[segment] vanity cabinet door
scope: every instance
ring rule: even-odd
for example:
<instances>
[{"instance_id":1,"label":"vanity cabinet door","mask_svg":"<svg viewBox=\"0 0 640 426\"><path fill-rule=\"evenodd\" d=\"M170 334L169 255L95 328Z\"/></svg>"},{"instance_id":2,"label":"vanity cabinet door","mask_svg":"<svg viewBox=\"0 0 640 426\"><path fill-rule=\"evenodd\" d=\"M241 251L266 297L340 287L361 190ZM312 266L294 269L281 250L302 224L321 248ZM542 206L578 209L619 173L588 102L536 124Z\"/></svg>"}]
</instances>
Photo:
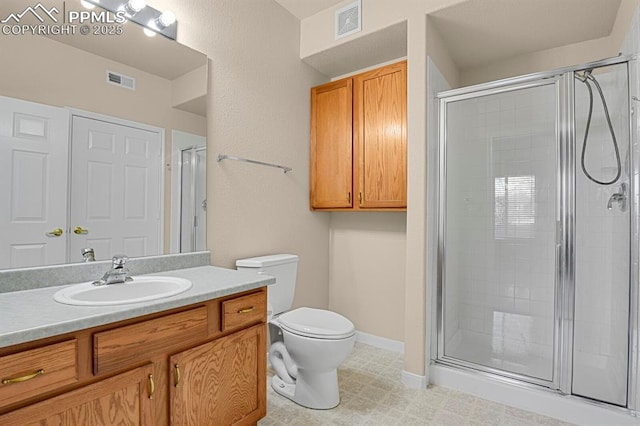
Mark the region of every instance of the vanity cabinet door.
<instances>
[{"instance_id":1,"label":"vanity cabinet door","mask_svg":"<svg viewBox=\"0 0 640 426\"><path fill-rule=\"evenodd\" d=\"M147 365L136 369L101 381L0 416L0 425L7 426L48 425L123 425L153 425L151 411L154 400L150 398L155 390L152 381L152 364Z\"/></svg>"},{"instance_id":2,"label":"vanity cabinet door","mask_svg":"<svg viewBox=\"0 0 640 426\"><path fill-rule=\"evenodd\" d=\"M259 324L175 355L170 358L170 407L171 425L238 425L253 424L266 415L266 355L265 324Z\"/></svg>"}]
</instances>

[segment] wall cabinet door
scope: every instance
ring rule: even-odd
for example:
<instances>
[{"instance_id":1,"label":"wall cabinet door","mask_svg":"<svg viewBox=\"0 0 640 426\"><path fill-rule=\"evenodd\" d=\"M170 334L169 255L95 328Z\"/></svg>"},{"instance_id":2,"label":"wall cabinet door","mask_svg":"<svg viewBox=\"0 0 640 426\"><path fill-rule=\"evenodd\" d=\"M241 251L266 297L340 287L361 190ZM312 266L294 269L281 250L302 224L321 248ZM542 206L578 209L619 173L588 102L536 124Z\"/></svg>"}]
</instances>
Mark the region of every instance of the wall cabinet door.
<instances>
[{"instance_id":1,"label":"wall cabinet door","mask_svg":"<svg viewBox=\"0 0 640 426\"><path fill-rule=\"evenodd\" d=\"M313 88L311 94L311 112L310 187L310 202L312 208L350 208L353 204L353 179L352 166L353 162L352 129L352 79L346 79Z\"/></svg>"},{"instance_id":2,"label":"wall cabinet door","mask_svg":"<svg viewBox=\"0 0 640 426\"><path fill-rule=\"evenodd\" d=\"M152 416L152 404L154 400L149 398L154 390L152 384L152 364L148 365L136 369L101 381L21 409L11 412L0 417L0 424L7 426L48 425L116 425L120 426L131 425L153 425Z\"/></svg>"},{"instance_id":3,"label":"wall cabinet door","mask_svg":"<svg viewBox=\"0 0 640 426\"><path fill-rule=\"evenodd\" d=\"M354 79L354 122L358 181L359 187L358 202L359 208L406 208L407 152L406 137L407 107L406 84L406 62L401 62L358 75Z\"/></svg>"},{"instance_id":4,"label":"wall cabinet door","mask_svg":"<svg viewBox=\"0 0 640 426\"><path fill-rule=\"evenodd\" d=\"M185 351L170 357L171 378L170 385L170 407L171 425L236 425L253 424L266 415L266 345L264 324L260 324Z\"/></svg>"},{"instance_id":5,"label":"wall cabinet door","mask_svg":"<svg viewBox=\"0 0 640 426\"><path fill-rule=\"evenodd\" d=\"M310 205L312 209L343 211L356 210L390 210L397 211L406 209L407 155L407 143L406 126L407 121L406 60L311 89Z\"/></svg>"}]
</instances>

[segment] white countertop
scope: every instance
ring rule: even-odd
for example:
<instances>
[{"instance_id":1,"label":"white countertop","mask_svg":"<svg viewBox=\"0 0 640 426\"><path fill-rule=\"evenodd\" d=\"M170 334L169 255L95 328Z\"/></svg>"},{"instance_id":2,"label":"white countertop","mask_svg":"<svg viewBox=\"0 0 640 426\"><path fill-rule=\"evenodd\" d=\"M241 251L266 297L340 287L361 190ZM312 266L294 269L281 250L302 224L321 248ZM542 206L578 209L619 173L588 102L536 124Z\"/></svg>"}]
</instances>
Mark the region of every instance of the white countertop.
<instances>
[{"instance_id":1,"label":"white countertop","mask_svg":"<svg viewBox=\"0 0 640 426\"><path fill-rule=\"evenodd\" d=\"M275 283L275 278L244 271L239 271L209 266L169 271L148 275L171 276L190 279L194 285L188 291L174 296L141 303L94 307L67 305L54 301L53 295L64 286L49 287L30 290L0 293L0 348L93 327L201 302L224 296L254 289Z\"/></svg>"}]
</instances>

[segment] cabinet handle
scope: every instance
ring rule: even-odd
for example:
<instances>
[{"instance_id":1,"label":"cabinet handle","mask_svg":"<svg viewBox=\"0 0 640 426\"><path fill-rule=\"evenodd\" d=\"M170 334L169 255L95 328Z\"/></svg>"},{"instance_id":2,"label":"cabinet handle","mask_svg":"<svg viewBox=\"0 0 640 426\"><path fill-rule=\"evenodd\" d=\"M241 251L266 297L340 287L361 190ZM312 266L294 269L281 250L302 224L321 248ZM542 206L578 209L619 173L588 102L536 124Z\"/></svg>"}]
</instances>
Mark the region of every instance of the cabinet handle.
<instances>
[{"instance_id":1,"label":"cabinet handle","mask_svg":"<svg viewBox=\"0 0 640 426\"><path fill-rule=\"evenodd\" d=\"M174 368L175 372L175 381L174 386L177 387L178 387L181 379L179 364L175 364Z\"/></svg>"},{"instance_id":2,"label":"cabinet handle","mask_svg":"<svg viewBox=\"0 0 640 426\"><path fill-rule=\"evenodd\" d=\"M362 194L363 193L359 192L358 201L359 199L359 205L362 205Z\"/></svg>"},{"instance_id":3,"label":"cabinet handle","mask_svg":"<svg viewBox=\"0 0 640 426\"><path fill-rule=\"evenodd\" d=\"M3 385L7 385L12 384L24 382L35 378L46 373L44 369L39 369L33 373L24 376L13 378L3 379L2 382Z\"/></svg>"},{"instance_id":4,"label":"cabinet handle","mask_svg":"<svg viewBox=\"0 0 640 426\"><path fill-rule=\"evenodd\" d=\"M153 374L149 374L148 379L149 377L149 399L153 399L153 398L155 391L155 385L154 381Z\"/></svg>"},{"instance_id":5,"label":"cabinet handle","mask_svg":"<svg viewBox=\"0 0 640 426\"><path fill-rule=\"evenodd\" d=\"M351 204L351 192L348 192L347 199L348 200L348 204Z\"/></svg>"},{"instance_id":6,"label":"cabinet handle","mask_svg":"<svg viewBox=\"0 0 640 426\"><path fill-rule=\"evenodd\" d=\"M245 308L237 310L238 315L239 314L243 314L253 312L255 309L255 307L253 306Z\"/></svg>"}]
</instances>

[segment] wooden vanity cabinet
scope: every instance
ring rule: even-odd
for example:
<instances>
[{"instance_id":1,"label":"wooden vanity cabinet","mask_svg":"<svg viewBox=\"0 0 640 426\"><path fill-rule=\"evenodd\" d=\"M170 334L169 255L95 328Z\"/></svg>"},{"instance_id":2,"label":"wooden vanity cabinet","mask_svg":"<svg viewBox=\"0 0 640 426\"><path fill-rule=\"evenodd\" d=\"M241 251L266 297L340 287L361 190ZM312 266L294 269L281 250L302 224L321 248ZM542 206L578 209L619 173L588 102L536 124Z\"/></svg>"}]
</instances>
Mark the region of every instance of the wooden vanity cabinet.
<instances>
[{"instance_id":1,"label":"wooden vanity cabinet","mask_svg":"<svg viewBox=\"0 0 640 426\"><path fill-rule=\"evenodd\" d=\"M264 416L266 377L265 364L266 352L259 350L265 346L265 328L259 325L204 344L171 357L170 364L172 375L170 386L170 425L218 425L253 424Z\"/></svg>"},{"instance_id":2,"label":"wooden vanity cabinet","mask_svg":"<svg viewBox=\"0 0 640 426\"><path fill-rule=\"evenodd\" d=\"M311 94L310 200L311 210L352 211L406 211L407 161L407 83L406 60L313 88Z\"/></svg>"},{"instance_id":3,"label":"wooden vanity cabinet","mask_svg":"<svg viewBox=\"0 0 640 426\"><path fill-rule=\"evenodd\" d=\"M152 372L152 365L148 365L111 377L89 385L0 416L0 424L8 426L47 425L154 425L152 414L152 401L149 397L151 388L150 376Z\"/></svg>"},{"instance_id":4,"label":"wooden vanity cabinet","mask_svg":"<svg viewBox=\"0 0 640 426\"><path fill-rule=\"evenodd\" d=\"M251 425L266 415L266 287L164 312L102 326L36 342L0 349L0 391L0 421L0 425L153 425ZM6 379L30 377L23 381L2 384ZM44 369L42 374L30 375Z\"/></svg>"}]
</instances>

